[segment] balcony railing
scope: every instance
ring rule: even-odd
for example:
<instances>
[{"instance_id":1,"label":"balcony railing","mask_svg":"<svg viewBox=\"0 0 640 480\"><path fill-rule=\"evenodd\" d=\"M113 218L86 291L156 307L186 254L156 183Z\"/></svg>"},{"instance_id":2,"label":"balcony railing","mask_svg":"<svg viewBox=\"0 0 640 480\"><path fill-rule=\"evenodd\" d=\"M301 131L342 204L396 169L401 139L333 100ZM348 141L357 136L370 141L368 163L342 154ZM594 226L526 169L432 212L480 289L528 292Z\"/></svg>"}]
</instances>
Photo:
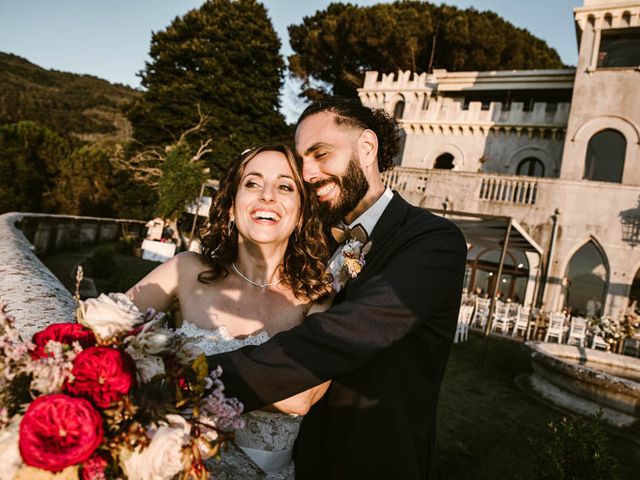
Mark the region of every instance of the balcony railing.
<instances>
[{"instance_id":1,"label":"balcony railing","mask_svg":"<svg viewBox=\"0 0 640 480\"><path fill-rule=\"evenodd\" d=\"M444 170L432 170L401 167L397 167L392 170L383 174L385 185L400 192L429 195L441 195L450 196L471 195L475 200L512 205L534 205L538 197L538 183L536 179L526 177L506 176Z\"/></svg>"},{"instance_id":2,"label":"balcony railing","mask_svg":"<svg viewBox=\"0 0 640 480\"><path fill-rule=\"evenodd\" d=\"M479 195L480 200L508 203L514 204L531 205L535 205L538 187L536 181L530 180L522 180L510 178L492 177L482 178Z\"/></svg>"}]
</instances>

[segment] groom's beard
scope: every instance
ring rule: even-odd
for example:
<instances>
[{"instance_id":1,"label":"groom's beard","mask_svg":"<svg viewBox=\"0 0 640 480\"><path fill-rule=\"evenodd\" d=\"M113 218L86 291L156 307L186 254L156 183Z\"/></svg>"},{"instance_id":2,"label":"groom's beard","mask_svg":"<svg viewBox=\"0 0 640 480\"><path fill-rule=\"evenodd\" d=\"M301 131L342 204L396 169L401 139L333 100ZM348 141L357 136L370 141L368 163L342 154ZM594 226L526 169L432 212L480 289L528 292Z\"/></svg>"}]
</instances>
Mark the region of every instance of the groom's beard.
<instances>
[{"instance_id":1,"label":"groom's beard","mask_svg":"<svg viewBox=\"0 0 640 480\"><path fill-rule=\"evenodd\" d=\"M358 204L365 196L369 188L368 182L354 154L352 154L345 173L341 177L333 176L330 181L337 183L340 189L340 195L336 202L332 206L331 202L319 202L319 212L320 218L326 227L337 225L342 222L345 217L356 208ZM321 186L328 181L321 181L313 184L315 189Z\"/></svg>"}]
</instances>

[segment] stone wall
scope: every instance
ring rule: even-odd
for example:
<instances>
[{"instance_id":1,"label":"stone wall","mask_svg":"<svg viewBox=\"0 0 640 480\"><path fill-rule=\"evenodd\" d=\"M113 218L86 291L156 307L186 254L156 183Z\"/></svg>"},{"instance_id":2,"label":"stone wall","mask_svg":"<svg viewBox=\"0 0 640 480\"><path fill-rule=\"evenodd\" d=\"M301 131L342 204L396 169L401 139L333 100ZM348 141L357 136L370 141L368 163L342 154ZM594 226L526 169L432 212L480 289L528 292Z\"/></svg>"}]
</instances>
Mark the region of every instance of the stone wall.
<instances>
[{"instance_id":1,"label":"stone wall","mask_svg":"<svg viewBox=\"0 0 640 480\"><path fill-rule=\"evenodd\" d=\"M102 230L108 232L117 232L120 225L131 225L141 231L144 222L42 214L20 213L0 214L0 302L5 303L5 311L14 316L23 338L30 338L34 333L50 324L70 321L74 319L75 303L72 296L61 283L45 266L35 254L36 248L17 224L27 227L33 232L42 232L32 238L39 238L44 246L41 251L70 246L65 233L69 228L52 228L53 225L74 226L74 229L81 233L80 238L92 242L105 238L94 233ZM50 232L55 231L55 236L47 236L44 242L44 231Z\"/></svg>"}]
</instances>

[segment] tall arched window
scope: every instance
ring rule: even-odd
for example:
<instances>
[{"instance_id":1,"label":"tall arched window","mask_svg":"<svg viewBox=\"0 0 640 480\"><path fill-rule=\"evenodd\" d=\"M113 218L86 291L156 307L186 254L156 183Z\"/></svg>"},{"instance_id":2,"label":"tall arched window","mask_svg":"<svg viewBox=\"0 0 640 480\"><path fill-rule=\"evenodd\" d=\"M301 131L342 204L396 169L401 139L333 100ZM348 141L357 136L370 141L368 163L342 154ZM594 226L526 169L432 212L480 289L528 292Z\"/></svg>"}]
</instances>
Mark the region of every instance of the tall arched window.
<instances>
[{"instance_id":1,"label":"tall arched window","mask_svg":"<svg viewBox=\"0 0 640 480\"><path fill-rule=\"evenodd\" d=\"M609 275L609 271L602 253L592 240L578 250L570 260L566 273L567 285L565 304L575 315L596 316L602 316Z\"/></svg>"},{"instance_id":2,"label":"tall arched window","mask_svg":"<svg viewBox=\"0 0 640 480\"><path fill-rule=\"evenodd\" d=\"M626 145L626 139L618 130L606 129L595 134L589 141L587 149L584 178L590 180L621 183L622 179L624 166Z\"/></svg>"},{"instance_id":3,"label":"tall arched window","mask_svg":"<svg viewBox=\"0 0 640 480\"><path fill-rule=\"evenodd\" d=\"M437 169L449 169L449 170L453 169L454 163L454 156L449 153L444 153L437 157L434 163L434 168Z\"/></svg>"},{"instance_id":4,"label":"tall arched window","mask_svg":"<svg viewBox=\"0 0 640 480\"><path fill-rule=\"evenodd\" d=\"M640 268L636 273L631 286L629 296L629 305L636 301L636 305L640 307Z\"/></svg>"},{"instance_id":5,"label":"tall arched window","mask_svg":"<svg viewBox=\"0 0 640 480\"><path fill-rule=\"evenodd\" d=\"M403 116L405 106L405 102L403 100L399 100L395 105L394 110L394 115L393 113L394 118L399 119L401 119Z\"/></svg>"},{"instance_id":6,"label":"tall arched window","mask_svg":"<svg viewBox=\"0 0 640 480\"><path fill-rule=\"evenodd\" d=\"M545 171L544 165L541 160L535 157L527 157L519 163L517 169L516 174L521 175L535 177L544 177Z\"/></svg>"}]
</instances>

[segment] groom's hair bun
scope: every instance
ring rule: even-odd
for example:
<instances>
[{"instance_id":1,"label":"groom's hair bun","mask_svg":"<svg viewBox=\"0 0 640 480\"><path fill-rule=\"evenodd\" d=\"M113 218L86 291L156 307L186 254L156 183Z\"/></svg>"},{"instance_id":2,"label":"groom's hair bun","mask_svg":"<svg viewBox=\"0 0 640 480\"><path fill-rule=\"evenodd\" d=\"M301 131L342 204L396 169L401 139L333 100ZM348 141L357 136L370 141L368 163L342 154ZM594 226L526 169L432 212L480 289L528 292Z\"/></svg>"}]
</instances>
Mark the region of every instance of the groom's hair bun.
<instances>
[{"instance_id":1,"label":"groom's hair bun","mask_svg":"<svg viewBox=\"0 0 640 480\"><path fill-rule=\"evenodd\" d=\"M399 128L396 121L382 109L375 109L364 106L359 100L327 96L310 104L304 111L298 120L297 125L298 127L305 118L323 112L330 112L335 114L335 124L358 128L369 129L376 134L378 141L378 166L380 173L394 167L394 159L400 151L400 137Z\"/></svg>"}]
</instances>

